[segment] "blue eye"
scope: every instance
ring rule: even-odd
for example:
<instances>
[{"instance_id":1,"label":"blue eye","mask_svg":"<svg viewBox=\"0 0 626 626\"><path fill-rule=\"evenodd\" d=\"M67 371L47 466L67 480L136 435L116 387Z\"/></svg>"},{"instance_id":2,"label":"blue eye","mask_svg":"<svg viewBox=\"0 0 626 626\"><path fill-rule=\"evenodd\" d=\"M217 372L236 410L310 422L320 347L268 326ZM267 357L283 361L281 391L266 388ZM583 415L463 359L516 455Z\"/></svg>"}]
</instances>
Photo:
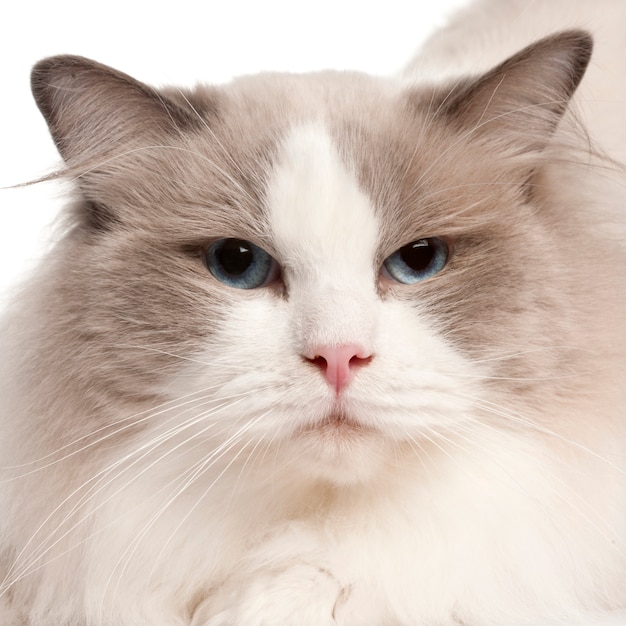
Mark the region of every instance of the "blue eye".
<instances>
[{"instance_id":1,"label":"blue eye","mask_svg":"<svg viewBox=\"0 0 626 626\"><path fill-rule=\"evenodd\" d=\"M242 289L252 289L272 283L279 275L279 267L276 261L264 250L248 241L234 238L219 239L209 246L206 253L206 263L209 270L217 280L229 286Z\"/></svg>"},{"instance_id":2,"label":"blue eye","mask_svg":"<svg viewBox=\"0 0 626 626\"><path fill-rule=\"evenodd\" d=\"M389 256L383 263L383 269L387 277L404 284L410 284L418 282L430 277L442 270L448 260L448 246L441 238L433 237L414 241L404 246Z\"/></svg>"}]
</instances>

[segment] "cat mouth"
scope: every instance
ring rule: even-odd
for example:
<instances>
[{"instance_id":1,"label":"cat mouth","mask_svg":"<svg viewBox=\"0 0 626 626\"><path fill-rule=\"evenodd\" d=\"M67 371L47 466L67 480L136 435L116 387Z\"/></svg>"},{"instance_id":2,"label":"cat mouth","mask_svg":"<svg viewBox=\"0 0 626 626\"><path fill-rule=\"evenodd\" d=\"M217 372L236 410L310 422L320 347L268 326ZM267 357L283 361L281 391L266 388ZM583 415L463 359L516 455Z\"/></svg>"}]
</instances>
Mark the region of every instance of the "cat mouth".
<instances>
[{"instance_id":1,"label":"cat mouth","mask_svg":"<svg viewBox=\"0 0 626 626\"><path fill-rule=\"evenodd\" d=\"M327 414L320 419L306 425L301 432L306 433L317 434L323 436L337 438L337 437L346 438L357 436L362 436L376 432L374 428L365 424L360 420L341 411L334 411Z\"/></svg>"}]
</instances>

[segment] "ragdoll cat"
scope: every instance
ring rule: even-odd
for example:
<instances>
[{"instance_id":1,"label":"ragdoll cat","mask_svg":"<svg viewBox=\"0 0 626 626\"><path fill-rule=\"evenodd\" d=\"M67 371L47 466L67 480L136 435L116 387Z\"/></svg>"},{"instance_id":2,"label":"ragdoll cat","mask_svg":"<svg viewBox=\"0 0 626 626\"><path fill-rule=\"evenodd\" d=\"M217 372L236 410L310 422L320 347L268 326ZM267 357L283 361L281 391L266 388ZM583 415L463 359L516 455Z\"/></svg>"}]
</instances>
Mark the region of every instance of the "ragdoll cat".
<instances>
[{"instance_id":1,"label":"ragdoll cat","mask_svg":"<svg viewBox=\"0 0 626 626\"><path fill-rule=\"evenodd\" d=\"M66 165L60 175L75 181L75 202L65 210L62 237L5 316L3 333L0 522L1 587L0 624L36 626L374 626L511 625L553 619L587 625L591 615L626 607L624 253L624 176L608 134L600 137L593 102L580 96L599 88L606 65L592 61L592 37L582 29L557 32L559 20L540 22L541 40L526 22L487 18L491 4L482 4L431 41L403 78L377 78L349 72L240 78L227 86L156 90L91 60L66 56L43 60L32 71L33 94ZM433 76L438 61L460 57L472 53L467 65ZM625 115L611 121L615 134L624 133ZM472 16L483 25L458 36ZM602 63L606 42L595 42ZM513 41L520 49L499 55Z\"/></svg>"}]
</instances>

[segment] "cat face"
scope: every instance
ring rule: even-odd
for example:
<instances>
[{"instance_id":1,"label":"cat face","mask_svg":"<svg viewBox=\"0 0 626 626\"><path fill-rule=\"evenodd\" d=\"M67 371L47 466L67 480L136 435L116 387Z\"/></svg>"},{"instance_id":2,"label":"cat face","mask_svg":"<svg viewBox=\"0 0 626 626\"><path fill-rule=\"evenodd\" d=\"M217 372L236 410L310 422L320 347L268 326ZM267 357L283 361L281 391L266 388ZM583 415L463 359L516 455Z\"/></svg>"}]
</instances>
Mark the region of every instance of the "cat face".
<instances>
[{"instance_id":1,"label":"cat face","mask_svg":"<svg viewBox=\"0 0 626 626\"><path fill-rule=\"evenodd\" d=\"M69 233L57 252L66 297L55 302L65 343L58 353L81 384L104 405L113 397L165 406L144 425L158 434L232 460L257 455L284 467L341 484L367 480L403 456L439 446L440 438L463 437L469 427L494 421L502 396L547 379L567 358L567 352L546 347L568 344L568 324L549 330L546 319L562 315L566 304L554 294L569 287L570 276L557 270L567 265L569 250L557 247L559 215L537 209L541 201L529 182L541 167L542 152L586 66L591 45L585 35L572 32L538 43L487 75L452 87L417 90L389 81L356 75L270 76L242 79L225 88L157 92L109 69L81 59L63 57L43 62L34 72L34 93L79 190Z\"/></svg>"},{"instance_id":2,"label":"cat face","mask_svg":"<svg viewBox=\"0 0 626 626\"><path fill-rule=\"evenodd\" d=\"M441 335L427 304L419 301L419 282L404 285L389 275L381 259L389 255L381 246L381 215L353 172L349 170L325 127L318 122L292 127L281 140L274 165L267 175L264 218L267 245L280 271L272 281L246 293L217 276L207 276L219 292L228 291L227 312L198 358L207 365L198 369L195 363L185 369L182 395L215 385L215 398L224 403L237 397L239 406L227 432L246 431L242 438L265 445L277 444L290 462L334 480L351 481L368 475L387 459L389 447L405 441L418 442L432 430L459 421L469 408L462 391L472 367ZM396 247L411 242L397 237ZM392 295L394 289L405 292L403 298ZM425 223L423 235L432 235ZM333 375L332 368L345 373Z\"/></svg>"}]
</instances>

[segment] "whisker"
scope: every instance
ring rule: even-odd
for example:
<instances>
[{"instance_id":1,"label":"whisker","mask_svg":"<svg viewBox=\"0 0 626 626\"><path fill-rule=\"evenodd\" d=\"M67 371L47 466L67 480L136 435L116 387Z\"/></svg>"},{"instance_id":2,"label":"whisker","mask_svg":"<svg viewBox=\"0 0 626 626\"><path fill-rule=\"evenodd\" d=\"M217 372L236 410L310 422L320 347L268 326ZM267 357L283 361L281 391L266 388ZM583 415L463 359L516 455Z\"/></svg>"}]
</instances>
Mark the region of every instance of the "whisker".
<instances>
[{"instance_id":1,"label":"whisker","mask_svg":"<svg viewBox=\"0 0 626 626\"><path fill-rule=\"evenodd\" d=\"M459 394L472 401L474 405L494 415L505 418L507 421L523 427L528 430L547 435L551 438L561 441L600 461L609 467L622 475L626 476L626 471L610 460L584 445L544 426L537 424L494 403L467 395Z\"/></svg>"},{"instance_id":2,"label":"whisker","mask_svg":"<svg viewBox=\"0 0 626 626\"><path fill-rule=\"evenodd\" d=\"M180 496L186 490L200 477L210 469L221 459L240 441L242 436L256 424L265 415L260 415L254 420L245 424L228 439L216 448L191 471L185 472L189 475L170 498L160 506L151 519L135 537L133 541L121 555L106 584L103 593L104 597L119 564L126 561L119 573L119 582L127 568L140 543L164 513ZM234 456L214 479L204 493L180 520L170 535L169 539L165 542L157 556L148 580L150 580L158 562L173 539L175 535L197 508L202 500L228 470L249 444L249 442L241 447ZM118 583L113 592L113 598L117 594L119 587Z\"/></svg>"},{"instance_id":3,"label":"whisker","mask_svg":"<svg viewBox=\"0 0 626 626\"><path fill-rule=\"evenodd\" d=\"M621 557L626 556L625 552L614 542L611 535L601 519L592 519L588 513L581 508L575 501L584 505L589 505L584 497L554 471L550 471L550 480L543 483L544 488L549 485L552 496L557 498L565 504L592 528L610 545L616 550ZM470 444L473 452L463 447L463 451L474 454L480 446L480 438L470 437L462 433L476 434L475 428L478 427L496 433L500 436L504 436L512 440L517 440L514 434L503 431L477 420L471 420L470 424L457 424L453 429L455 434ZM561 529L552 521L552 517L545 504L538 500L535 493L531 493L526 489L522 487L518 479L500 462L496 462L497 467L507 475L507 484L513 485L528 499L541 506L545 514L545 518L548 522L553 523L554 528L560 533ZM450 438L449 443L457 447L458 443ZM483 448L483 454L487 454L488 450ZM544 465L544 471L548 468ZM493 457L490 462L494 462Z\"/></svg>"},{"instance_id":4,"label":"whisker","mask_svg":"<svg viewBox=\"0 0 626 626\"><path fill-rule=\"evenodd\" d=\"M195 402L199 399L212 398L213 394L206 393L206 396L196 397L199 392L195 391L174 400L169 400L157 406L117 420L99 428L70 442L43 456L28 462L12 466L2 466L0 470L13 470L38 464L77 444L113 427L125 422L129 423L116 429L80 448L43 466L15 477L0 482L1 484L22 478L50 467L82 452L92 447L140 424L149 421L167 412ZM217 385L213 388L205 388L203 392L221 388ZM186 402L179 402L185 398L190 398ZM173 416L169 421L177 418Z\"/></svg>"},{"instance_id":5,"label":"whisker","mask_svg":"<svg viewBox=\"0 0 626 626\"><path fill-rule=\"evenodd\" d=\"M63 525L82 508L117 479L122 474L120 473L103 482L106 477L110 475L119 467L123 467L123 472L127 472L139 463L164 443L187 428L206 420L208 414L201 414L190 419L143 444L131 452L97 473L66 496L41 523L23 547L13 563L18 563L28 547L45 526L54 516L58 512L91 482L98 481L73 506L60 523L59 528ZM130 481L121 486L90 512L90 516L103 507L113 498L127 488L130 483L135 481L165 458L199 435L215 427L214 421L193 435L167 450L168 451L132 477ZM73 531L85 522L87 518L81 518L42 551L34 551L31 561L37 562ZM224 408L229 408L245 399L245 395L230 403L225 403L217 407L212 414ZM6 580L13 572L12 566L0 587L4 588ZM132 457L136 457L131 463L126 464ZM33 567L26 564L25 568Z\"/></svg>"}]
</instances>

